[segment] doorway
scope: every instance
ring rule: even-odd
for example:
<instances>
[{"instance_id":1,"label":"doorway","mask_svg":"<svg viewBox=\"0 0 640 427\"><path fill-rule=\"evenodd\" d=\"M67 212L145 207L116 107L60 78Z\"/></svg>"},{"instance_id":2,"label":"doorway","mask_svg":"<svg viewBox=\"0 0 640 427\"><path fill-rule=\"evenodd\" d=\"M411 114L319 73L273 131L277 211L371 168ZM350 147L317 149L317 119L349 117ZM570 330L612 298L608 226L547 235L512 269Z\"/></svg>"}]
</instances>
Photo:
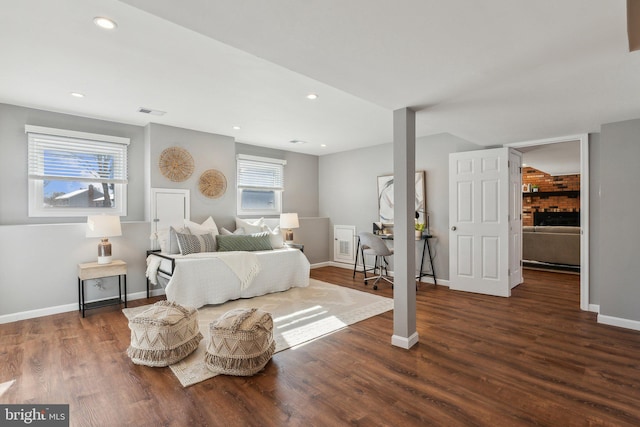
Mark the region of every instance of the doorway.
<instances>
[{"instance_id":1,"label":"doorway","mask_svg":"<svg viewBox=\"0 0 640 427\"><path fill-rule=\"evenodd\" d=\"M580 198L580 295L580 308L585 311L589 311L589 201L589 168L588 135L586 134L577 135L507 144L504 146L526 151L526 148L547 145L564 143L575 141L579 144Z\"/></svg>"}]
</instances>

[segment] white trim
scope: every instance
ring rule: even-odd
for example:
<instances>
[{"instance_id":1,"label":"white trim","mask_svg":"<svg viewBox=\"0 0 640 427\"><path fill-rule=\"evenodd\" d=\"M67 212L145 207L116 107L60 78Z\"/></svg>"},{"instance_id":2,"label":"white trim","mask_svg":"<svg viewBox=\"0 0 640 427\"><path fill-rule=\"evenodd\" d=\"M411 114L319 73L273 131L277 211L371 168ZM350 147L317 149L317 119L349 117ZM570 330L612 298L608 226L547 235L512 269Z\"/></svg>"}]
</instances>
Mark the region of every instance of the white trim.
<instances>
[{"instance_id":1,"label":"white trim","mask_svg":"<svg viewBox=\"0 0 640 427\"><path fill-rule=\"evenodd\" d=\"M402 337L397 335L393 335L391 340L391 344L398 347L405 349L410 349L414 345L418 343L419 339L418 332L414 332L411 336L407 337Z\"/></svg>"},{"instance_id":2,"label":"white trim","mask_svg":"<svg viewBox=\"0 0 640 427\"><path fill-rule=\"evenodd\" d=\"M613 326L629 329L640 331L640 321L628 319L621 318L599 314L597 318L597 323Z\"/></svg>"},{"instance_id":3,"label":"white trim","mask_svg":"<svg viewBox=\"0 0 640 427\"><path fill-rule=\"evenodd\" d=\"M238 159L236 160L246 160L266 163L270 163L277 164L285 166L287 163L287 161L282 159L278 159L265 157L248 155L242 154L237 154L236 158Z\"/></svg>"},{"instance_id":4,"label":"white trim","mask_svg":"<svg viewBox=\"0 0 640 427\"><path fill-rule=\"evenodd\" d=\"M589 137L587 133L574 135L521 142L504 144L504 146L513 148L552 144L565 142L576 141L580 141L580 224L581 228L580 251L581 270L580 273L580 306L581 310L588 311L590 306L589 301L589 293L590 289L589 276L590 259L589 258L589 152L588 143Z\"/></svg>"},{"instance_id":5,"label":"white trim","mask_svg":"<svg viewBox=\"0 0 640 427\"><path fill-rule=\"evenodd\" d=\"M73 138L93 140L116 143L126 145L130 145L130 138L120 137L115 136L98 134L75 131L63 129L52 128L29 125L25 125L25 133L31 133Z\"/></svg>"},{"instance_id":6,"label":"white trim","mask_svg":"<svg viewBox=\"0 0 640 427\"><path fill-rule=\"evenodd\" d=\"M79 311L79 303L73 303L71 304L66 304L57 306L41 308L42 309L29 310L0 316L0 324L8 323L35 318L68 312L77 311L81 315ZM146 299L146 291L138 292L127 294L127 302L140 299ZM157 289L150 292L151 296L165 295L164 289ZM98 300L92 300L87 302L100 301Z\"/></svg>"},{"instance_id":7,"label":"white trim","mask_svg":"<svg viewBox=\"0 0 640 427\"><path fill-rule=\"evenodd\" d=\"M597 304L589 304L588 311L598 313L599 315L600 311L600 306Z\"/></svg>"}]
</instances>

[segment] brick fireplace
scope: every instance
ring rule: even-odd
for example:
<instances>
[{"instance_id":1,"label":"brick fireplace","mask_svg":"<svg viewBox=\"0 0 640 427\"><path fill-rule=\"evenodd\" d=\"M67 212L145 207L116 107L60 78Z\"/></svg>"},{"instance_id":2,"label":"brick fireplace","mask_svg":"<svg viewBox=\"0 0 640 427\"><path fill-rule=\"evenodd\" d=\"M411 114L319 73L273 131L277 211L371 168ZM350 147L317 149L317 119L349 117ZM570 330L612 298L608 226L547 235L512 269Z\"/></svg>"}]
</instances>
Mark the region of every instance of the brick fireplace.
<instances>
[{"instance_id":1,"label":"brick fireplace","mask_svg":"<svg viewBox=\"0 0 640 427\"><path fill-rule=\"evenodd\" d=\"M522 181L523 183L523 215L522 222L523 226L530 226L534 225L534 213L537 212L580 212L580 174L571 175L553 176L532 167L523 167ZM562 217L561 213L548 216Z\"/></svg>"}]
</instances>

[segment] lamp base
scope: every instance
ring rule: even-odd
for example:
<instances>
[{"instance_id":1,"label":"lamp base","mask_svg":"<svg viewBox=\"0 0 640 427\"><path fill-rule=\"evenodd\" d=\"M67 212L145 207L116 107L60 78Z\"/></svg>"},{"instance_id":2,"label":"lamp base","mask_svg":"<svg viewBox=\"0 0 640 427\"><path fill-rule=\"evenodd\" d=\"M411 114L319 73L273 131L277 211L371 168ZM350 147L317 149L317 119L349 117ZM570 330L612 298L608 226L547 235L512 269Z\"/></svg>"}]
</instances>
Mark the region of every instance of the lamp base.
<instances>
[{"instance_id":1,"label":"lamp base","mask_svg":"<svg viewBox=\"0 0 640 427\"><path fill-rule=\"evenodd\" d=\"M98 259L97 264L108 264L112 262L112 248L111 244L108 240L108 238L103 238L98 245Z\"/></svg>"},{"instance_id":2,"label":"lamp base","mask_svg":"<svg viewBox=\"0 0 640 427\"><path fill-rule=\"evenodd\" d=\"M285 242L291 244L289 243L293 243L293 232L291 229L287 229L285 233Z\"/></svg>"},{"instance_id":3,"label":"lamp base","mask_svg":"<svg viewBox=\"0 0 640 427\"><path fill-rule=\"evenodd\" d=\"M99 256L97 260L97 263L100 264L108 264L112 263L112 256Z\"/></svg>"}]
</instances>

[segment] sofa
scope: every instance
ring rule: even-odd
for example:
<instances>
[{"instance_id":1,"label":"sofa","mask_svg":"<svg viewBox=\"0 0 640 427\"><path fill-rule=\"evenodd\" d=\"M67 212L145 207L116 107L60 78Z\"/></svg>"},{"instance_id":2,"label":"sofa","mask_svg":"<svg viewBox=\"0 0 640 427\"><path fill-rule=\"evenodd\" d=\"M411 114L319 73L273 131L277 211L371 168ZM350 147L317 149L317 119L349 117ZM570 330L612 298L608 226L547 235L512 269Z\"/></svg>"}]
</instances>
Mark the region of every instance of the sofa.
<instances>
[{"instance_id":1,"label":"sofa","mask_svg":"<svg viewBox=\"0 0 640 427\"><path fill-rule=\"evenodd\" d=\"M575 266L580 265L580 227L570 226L523 226L523 261L532 261Z\"/></svg>"}]
</instances>

